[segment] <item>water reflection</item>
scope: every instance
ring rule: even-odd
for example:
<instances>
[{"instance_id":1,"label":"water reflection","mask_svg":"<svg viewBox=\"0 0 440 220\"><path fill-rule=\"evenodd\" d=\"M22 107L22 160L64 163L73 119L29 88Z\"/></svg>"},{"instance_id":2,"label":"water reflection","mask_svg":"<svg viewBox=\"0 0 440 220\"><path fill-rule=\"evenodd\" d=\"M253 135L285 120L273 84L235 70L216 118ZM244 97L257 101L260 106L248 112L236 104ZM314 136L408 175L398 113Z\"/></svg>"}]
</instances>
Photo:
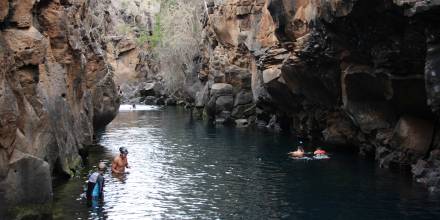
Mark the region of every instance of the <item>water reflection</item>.
<instances>
[{"instance_id":1,"label":"water reflection","mask_svg":"<svg viewBox=\"0 0 440 220\"><path fill-rule=\"evenodd\" d=\"M289 159L285 154L295 146L295 139L289 136L271 134L243 129L235 129L211 126L199 121L193 121L184 110L173 109L151 109L147 111L131 111L121 112L118 116L98 138L99 144L91 149L89 164L94 165L101 159L106 159L109 163L120 147L127 147L129 151L128 160L131 167L128 174L121 176L112 176L109 172L105 173L106 182L104 204L94 209L88 209L78 198L86 177L77 178L55 189L55 210L63 210L62 214L56 214L60 218L68 216L80 219L233 219L388 219L436 218L440 214L440 203L438 197L430 197L423 188L412 184L410 179L376 167L372 162L362 160L351 154L335 154L330 161L297 161Z\"/></svg>"}]
</instances>

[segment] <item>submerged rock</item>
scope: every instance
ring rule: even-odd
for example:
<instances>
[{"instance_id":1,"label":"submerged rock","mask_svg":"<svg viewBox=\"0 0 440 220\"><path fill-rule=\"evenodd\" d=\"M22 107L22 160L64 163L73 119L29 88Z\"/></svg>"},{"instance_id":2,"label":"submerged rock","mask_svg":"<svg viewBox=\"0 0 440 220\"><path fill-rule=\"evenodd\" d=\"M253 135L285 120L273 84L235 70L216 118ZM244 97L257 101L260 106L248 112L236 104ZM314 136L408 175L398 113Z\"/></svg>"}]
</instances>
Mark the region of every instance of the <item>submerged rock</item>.
<instances>
[{"instance_id":1,"label":"submerged rock","mask_svg":"<svg viewBox=\"0 0 440 220\"><path fill-rule=\"evenodd\" d=\"M234 121L236 122L235 123L236 127L243 127L241 128L245 127L248 127L250 124L248 120L246 119L238 119Z\"/></svg>"},{"instance_id":2,"label":"submerged rock","mask_svg":"<svg viewBox=\"0 0 440 220\"><path fill-rule=\"evenodd\" d=\"M144 101L145 104L148 105L154 105L156 100L156 97L154 96L147 96Z\"/></svg>"},{"instance_id":3,"label":"submerged rock","mask_svg":"<svg viewBox=\"0 0 440 220\"><path fill-rule=\"evenodd\" d=\"M165 105L169 106L173 106L177 105L177 101L173 98L167 98L165 101Z\"/></svg>"}]
</instances>

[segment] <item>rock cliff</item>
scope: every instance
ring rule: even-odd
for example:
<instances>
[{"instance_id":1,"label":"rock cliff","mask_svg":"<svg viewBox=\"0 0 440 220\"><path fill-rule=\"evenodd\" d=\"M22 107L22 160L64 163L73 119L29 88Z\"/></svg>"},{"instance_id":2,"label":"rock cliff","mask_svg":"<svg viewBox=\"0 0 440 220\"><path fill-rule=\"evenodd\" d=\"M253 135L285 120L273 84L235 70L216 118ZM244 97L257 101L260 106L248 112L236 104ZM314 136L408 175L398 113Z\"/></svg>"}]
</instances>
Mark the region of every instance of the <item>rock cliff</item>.
<instances>
[{"instance_id":1,"label":"rock cliff","mask_svg":"<svg viewBox=\"0 0 440 220\"><path fill-rule=\"evenodd\" d=\"M0 206L3 210L7 205L45 203L52 199L52 175L72 176L81 162L80 154L86 146L92 143L94 130L106 125L116 116L119 105L118 91L113 80L113 68L109 64L106 47L109 41L106 37L111 28L106 8L109 1L86 0L0 0L0 163Z\"/></svg>"},{"instance_id":2,"label":"rock cliff","mask_svg":"<svg viewBox=\"0 0 440 220\"><path fill-rule=\"evenodd\" d=\"M430 0L327 0L205 0L205 32L203 56L198 77L205 86L194 96L196 107L218 123L235 123L243 127L253 123L278 130L291 130L303 137L322 140L340 146L358 146L361 154L374 157L382 167L411 167L416 180L425 184L432 190L440 190L440 148L438 126L440 99L439 91L440 49L440 1Z\"/></svg>"}]
</instances>

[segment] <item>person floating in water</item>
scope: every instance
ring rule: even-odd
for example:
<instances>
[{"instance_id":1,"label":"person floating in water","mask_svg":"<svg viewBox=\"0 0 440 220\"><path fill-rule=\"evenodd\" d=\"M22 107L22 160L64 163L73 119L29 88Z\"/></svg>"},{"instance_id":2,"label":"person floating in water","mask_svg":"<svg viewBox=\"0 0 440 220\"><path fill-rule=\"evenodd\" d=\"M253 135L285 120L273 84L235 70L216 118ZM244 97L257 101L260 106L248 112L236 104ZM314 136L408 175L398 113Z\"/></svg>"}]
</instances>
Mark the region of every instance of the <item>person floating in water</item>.
<instances>
[{"instance_id":1,"label":"person floating in water","mask_svg":"<svg viewBox=\"0 0 440 220\"><path fill-rule=\"evenodd\" d=\"M327 152L326 151L321 149L321 147L319 147L314 151L314 155L317 156L326 156Z\"/></svg>"},{"instance_id":2,"label":"person floating in water","mask_svg":"<svg viewBox=\"0 0 440 220\"><path fill-rule=\"evenodd\" d=\"M125 173L125 168L130 168L130 166L128 164L128 158L127 160L128 151L125 147L121 147L119 148L120 154L113 159L111 170L112 168L112 173L117 174L121 174Z\"/></svg>"},{"instance_id":3,"label":"person floating in water","mask_svg":"<svg viewBox=\"0 0 440 220\"><path fill-rule=\"evenodd\" d=\"M289 152L288 154L293 157L300 158L304 157L304 149L300 146L299 145L296 151Z\"/></svg>"},{"instance_id":4,"label":"person floating in water","mask_svg":"<svg viewBox=\"0 0 440 220\"><path fill-rule=\"evenodd\" d=\"M86 196L88 204L89 205L97 204L98 201L102 201L103 199L103 192L104 184L105 180L103 176L106 166L104 162L100 162L98 166L98 170L94 172L89 176L88 181Z\"/></svg>"}]
</instances>

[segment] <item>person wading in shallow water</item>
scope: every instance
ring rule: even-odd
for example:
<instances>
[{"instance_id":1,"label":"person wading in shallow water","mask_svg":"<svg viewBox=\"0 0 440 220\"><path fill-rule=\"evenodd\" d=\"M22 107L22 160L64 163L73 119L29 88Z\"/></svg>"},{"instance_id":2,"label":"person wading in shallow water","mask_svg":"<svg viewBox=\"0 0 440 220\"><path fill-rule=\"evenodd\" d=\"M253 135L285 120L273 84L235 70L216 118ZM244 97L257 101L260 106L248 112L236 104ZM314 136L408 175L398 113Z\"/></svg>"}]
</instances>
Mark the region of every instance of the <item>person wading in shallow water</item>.
<instances>
[{"instance_id":1,"label":"person wading in shallow water","mask_svg":"<svg viewBox=\"0 0 440 220\"><path fill-rule=\"evenodd\" d=\"M88 204L89 206L93 205L93 204L103 200L103 192L104 184L105 180L103 176L106 166L104 162L100 162L98 166L98 171L96 171L89 176L86 195Z\"/></svg>"},{"instance_id":2,"label":"person wading in shallow water","mask_svg":"<svg viewBox=\"0 0 440 220\"><path fill-rule=\"evenodd\" d=\"M119 155L115 157L112 163L112 173L117 174L121 174L125 173L125 168L131 168L129 167L127 158L128 150L124 147L120 147L119 149L120 153Z\"/></svg>"}]
</instances>

